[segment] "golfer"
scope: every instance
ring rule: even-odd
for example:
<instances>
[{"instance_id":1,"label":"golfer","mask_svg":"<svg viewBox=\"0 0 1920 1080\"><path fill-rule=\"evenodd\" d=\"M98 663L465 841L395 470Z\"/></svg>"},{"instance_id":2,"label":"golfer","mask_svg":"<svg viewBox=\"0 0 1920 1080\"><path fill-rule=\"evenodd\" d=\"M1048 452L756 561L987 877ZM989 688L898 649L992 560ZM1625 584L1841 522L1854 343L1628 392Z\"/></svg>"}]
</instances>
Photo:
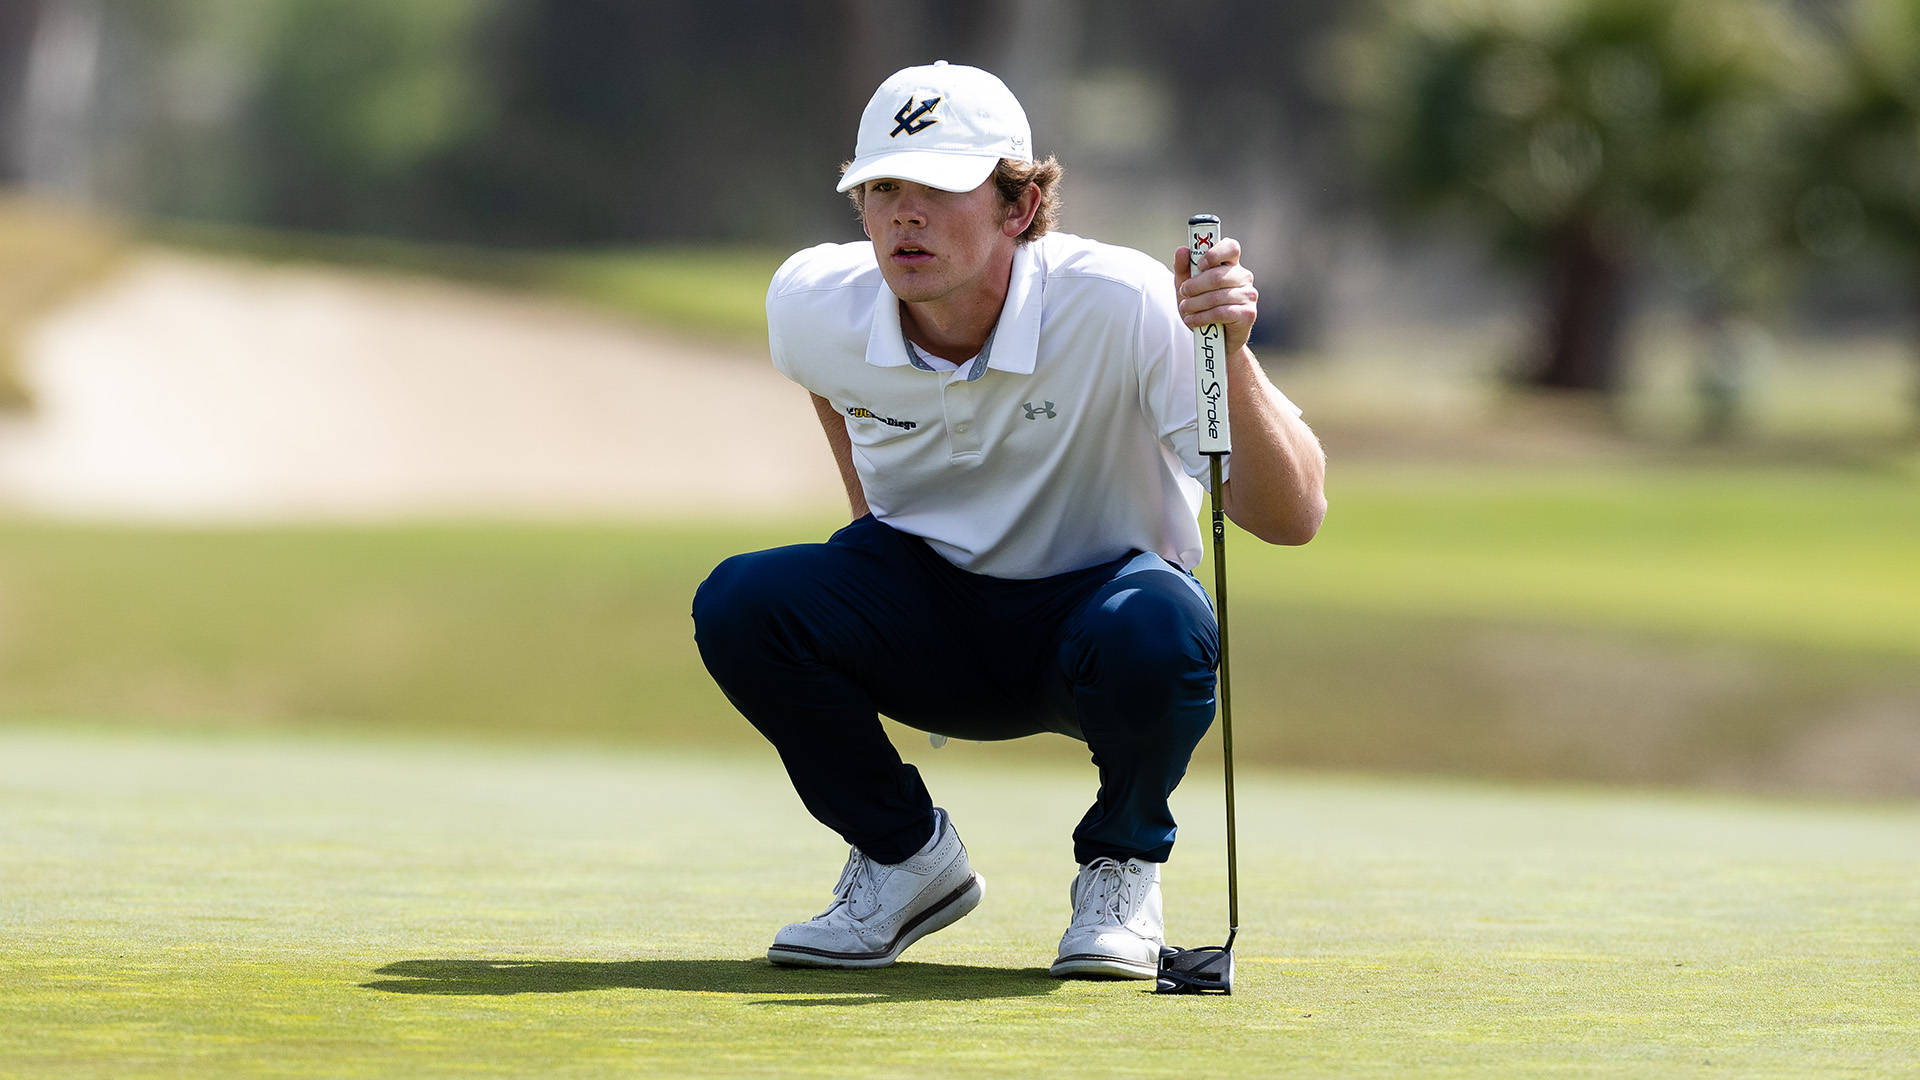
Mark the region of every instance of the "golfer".
<instances>
[{"instance_id":1,"label":"golfer","mask_svg":"<svg viewBox=\"0 0 1920 1080\"><path fill-rule=\"evenodd\" d=\"M1072 913L1051 970L1055 976L1153 978L1163 937L1159 876L1177 834L1168 801L1214 715L1218 633L1210 601L1191 573L1203 551L1197 519L1208 462L1198 453L1191 327L1223 324L1235 442L1223 505L1237 525L1272 544L1305 544L1324 517L1323 452L1296 407L1271 384L1247 346L1259 297L1234 239L1220 239L1191 276L1184 247L1169 270L1145 254L1054 231L1061 166L1034 158L1025 111L991 73L941 61L892 74L868 103L838 189L851 195L870 243L820 245L795 254L774 275L767 301L771 359L780 372L811 392L855 517L825 541L732 556L715 569L693 597L696 640L708 670L734 706L775 746L807 811L853 847L825 912L777 931L767 956L776 964L849 968L889 965L912 942L965 916L984 893L953 823L885 735L877 713L938 736L990 741L1053 732L1086 742L1099 776L1092 805L1073 832Z\"/></svg>"}]
</instances>

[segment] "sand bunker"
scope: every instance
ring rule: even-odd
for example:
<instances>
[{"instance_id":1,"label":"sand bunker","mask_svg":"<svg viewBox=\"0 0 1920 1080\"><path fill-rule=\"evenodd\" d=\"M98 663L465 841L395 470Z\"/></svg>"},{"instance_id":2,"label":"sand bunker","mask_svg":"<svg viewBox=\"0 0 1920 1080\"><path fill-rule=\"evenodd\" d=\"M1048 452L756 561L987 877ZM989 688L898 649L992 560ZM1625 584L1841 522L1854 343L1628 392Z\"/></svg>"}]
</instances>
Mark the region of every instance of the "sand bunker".
<instances>
[{"instance_id":1,"label":"sand bunker","mask_svg":"<svg viewBox=\"0 0 1920 1080\"><path fill-rule=\"evenodd\" d=\"M845 506L830 457L804 392L778 376L760 351L659 334L592 311L527 296L425 280L307 267L274 267L158 251L136 255L113 279L43 320L23 343L25 373L39 404L33 417L0 424L0 503L34 513L165 520L359 519L426 515L665 516L696 510L787 511Z\"/></svg>"}]
</instances>

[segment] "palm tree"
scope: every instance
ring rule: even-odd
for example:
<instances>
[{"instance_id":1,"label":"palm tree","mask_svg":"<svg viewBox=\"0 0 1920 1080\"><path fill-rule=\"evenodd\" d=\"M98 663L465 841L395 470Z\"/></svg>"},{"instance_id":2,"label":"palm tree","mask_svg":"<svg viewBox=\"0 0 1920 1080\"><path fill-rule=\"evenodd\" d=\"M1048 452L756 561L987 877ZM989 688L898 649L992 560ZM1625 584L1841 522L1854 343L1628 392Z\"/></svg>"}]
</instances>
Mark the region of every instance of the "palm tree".
<instances>
[{"instance_id":1,"label":"palm tree","mask_svg":"<svg viewBox=\"0 0 1920 1080\"><path fill-rule=\"evenodd\" d=\"M1777 207L1782 165L1784 83L1803 38L1786 9L1767 0L1574 0L1545 4L1514 0L1420 0L1392 6L1348 46L1346 80L1364 153L1390 203L1416 216L1464 219L1510 262L1539 277L1544 301L1538 337L1517 374L1539 388L1607 392L1620 387L1623 326L1635 274L1655 261L1679 269L1704 287L1737 295L1746 270L1781 237L1787 215Z\"/></svg>"}]
</instances>

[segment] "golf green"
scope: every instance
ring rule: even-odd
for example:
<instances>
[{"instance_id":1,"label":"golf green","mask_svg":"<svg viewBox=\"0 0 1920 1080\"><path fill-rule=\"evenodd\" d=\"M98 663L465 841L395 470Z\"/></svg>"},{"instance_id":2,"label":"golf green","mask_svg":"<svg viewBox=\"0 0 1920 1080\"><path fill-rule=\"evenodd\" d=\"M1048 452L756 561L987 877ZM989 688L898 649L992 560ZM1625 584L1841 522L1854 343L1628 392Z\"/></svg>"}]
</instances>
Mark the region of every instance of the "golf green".
<instances>
[{"instance_id":1,"label":"golf green","mask_svg":"<svg viewBox=\"0 0 1920 1080\"><path fill-rule=\"evenodd\" d=\"M850 973L776 970L761 955L773 929L822 908L845 849L803 814L770 755L515 750L444 742L266 736L211 737L4 727L0 742L0 1076L1092 1076L1913 1075L1920 988L1920 808L1258 773L1241 783L1242 936L1233 998L1158 998L1136 983L1055 982L1044 973L1067 915L1068 833L1091 792L1090 770L987 762L965 743L918 755L931 787L953 814L988 885L982 908L880 972ZM1217 944L1225 932L1221 813L1212 761L1200 762L1176 804L1186 829L1165 881L1170 936L1177 944Z\"/></svg>"}]
</instances>

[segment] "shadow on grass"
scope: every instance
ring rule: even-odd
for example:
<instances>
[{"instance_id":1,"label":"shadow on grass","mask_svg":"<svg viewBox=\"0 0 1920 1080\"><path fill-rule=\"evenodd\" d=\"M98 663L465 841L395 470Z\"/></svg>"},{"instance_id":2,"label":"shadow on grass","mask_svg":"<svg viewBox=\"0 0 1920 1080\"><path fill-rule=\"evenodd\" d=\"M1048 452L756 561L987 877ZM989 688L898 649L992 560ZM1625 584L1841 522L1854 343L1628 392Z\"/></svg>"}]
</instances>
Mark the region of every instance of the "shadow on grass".
<instances>
[{"instance_id":1,"label":"shadow on grass","mask_svg":"<svg viewBox=\"0 0 1920 1080\"><path fill-rule=\"evenodd\" d=\"M757 960L643 960L614 962L478 960L408 960L382 966L375 973L389 978L361 984L362 988L395 993L437 995L510 995L528 993L559 993L619 988L782 996L759 1004L808 1005L848 1005L898 1001L958 1001L1046 995L1060 985L1042 968L1004 968L904 962L884 968L864 971L783 968Z\"/></svg>"}]
</instances>

